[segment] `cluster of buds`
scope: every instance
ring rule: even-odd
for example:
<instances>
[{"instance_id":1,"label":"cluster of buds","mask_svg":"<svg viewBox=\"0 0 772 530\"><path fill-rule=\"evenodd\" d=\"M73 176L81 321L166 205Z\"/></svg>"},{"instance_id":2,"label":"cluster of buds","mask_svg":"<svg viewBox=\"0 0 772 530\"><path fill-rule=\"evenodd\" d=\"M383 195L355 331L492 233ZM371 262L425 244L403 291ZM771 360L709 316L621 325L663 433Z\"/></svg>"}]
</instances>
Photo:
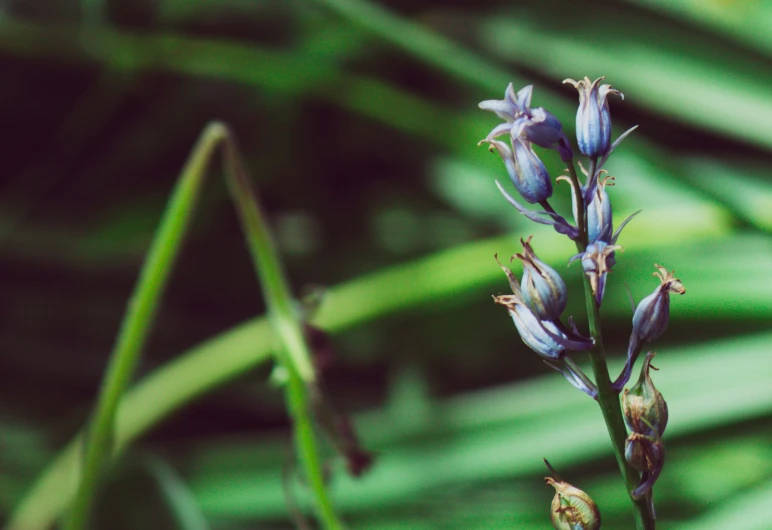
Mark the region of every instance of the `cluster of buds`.
<instances>
[{"instance_id":1,"label":"cluster of buds","mask_svg":"<svg viewBox=\"0 0 772 530\"><path fill-rule=\"evenodd\" d=\"M597 399L597 389L591 381L566 355L571 351L586 351L593 347L592 340L581 336L571 320L568 327L560 320L567 303L566 286L559 274L552 268L537 258L530 244L531 237L521 241L523 253L512 256L511 261L517 258L523 263L524 272L520 284L512 271L498 262L500 266L508 278L513 294L494 296L494 302L506 307L525 344L542 357L545 363L564 374L567 380L576 387L592 397Z\"/></svg>"},{"instance_id":2,"label":"cluster of buds","mask_svg":"<svg viewBox=\"0 0 772 530\"><path fill-rule=\"evenodd\" d=\"M616 252L623 249L617 242L623 228L639 212L635 212L614 229L611 201L607 190L615 181L603 168L612 152L635 127L625 131L613 143L608 95L624 98L623 94L609 85L586 78L564 80L578 89L579 97L576 125L578 151L587 158L586 167L578 161L584 180L576 170L573 150L558 119L543 108L531 108L533 86L528 86L516 92L511 83L507 88L503 100L485 100L478 105L481 109L493 112L505 122L493 128L482 142L501 157L515 189L524 202L541 208L531 209L509 194L500 183L495 182L503 196L520 214L537 223L548 225L575 242L578 252L568 262L579 261L592 297L593 318L597 318L606 292L607 277L616 263ZM566 285L558 272L537 258L529 238L521 241L524 250L512 257L522 261L523 273L521 282L511 270L499 263L510 283L512 294L494 296L494 301L507 309L524 343L541 357L547 365L563 374L570 384L598 400L598 387L570 357L573 352L592 351L599 336L584 337L569 317L567 326L561 319L567 303ZM631 432L626 445L628 463L642 473L641 484L632 494L635 498L647 495L661 470L664 454L661 439L667 417L664 402L654 388L648 375L651 358L647 357L639 383L625 394L625 412ZM634 309L633 326L625 366L610 388L618 395L628 381L643 345L660 337L668 326L670 293L684 294L685 290L681 282L661 266L656 265L660 285ZM573 224L554 209L549 201L554 191L552 179L533 146L556 151L567 167L566 173L555 180L568 182L571 188ZM557 500L560 523L553 517L555 528L596 528L572 523L564 500Z\"/></svg>"},{"instance_id":3,"label":"cluster of buds","mask_svg":"<svg viewBox=\"0 0 772 530\"><path fill-rule=\"evenodd\" d=\"M641 480L639 486L631 492L632 497L638 499L647 495L659 476L664 464L664 447L661 439L667 425L668 417L668 410L666 402L651 380L650 369L657 369L651 365L654 353L649 351L643 364L639 379L633 387L623 393L623 409L625 420L630 432L625 444L625 457L632 467L641 472Z\"/></svg>"}]
</instances>

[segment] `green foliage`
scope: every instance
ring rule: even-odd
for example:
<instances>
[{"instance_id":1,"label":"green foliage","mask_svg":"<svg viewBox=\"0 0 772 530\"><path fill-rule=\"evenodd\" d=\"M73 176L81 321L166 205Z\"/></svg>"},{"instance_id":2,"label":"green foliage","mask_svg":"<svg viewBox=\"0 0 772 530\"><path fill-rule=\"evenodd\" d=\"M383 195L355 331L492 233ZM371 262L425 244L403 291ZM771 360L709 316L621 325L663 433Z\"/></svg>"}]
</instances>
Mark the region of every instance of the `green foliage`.
<instances>
[{"instance_id":1,"label":"green foliage","mask_svg":"<svg viewBox=\"0 0 772 530\"><path fill-rule=\"evenodd\" d=\"M521 235L547 241L498 197L492 180L506 180L498 158L475 145L493 125L492 117L475 109L479 100L501 97L506 82L538 84L535 106L546 106L572 130L576 92L559 84L565 77L604 75L627 99L612 102L616 135L634 122L641 125L608 164L617 184L609 190L619 219L643 207L619 240L626 249L609 280L603 311L612 374L620 367L632 315L625 284L636 301L652 291L654 262L675 270L690 291L672 302L671 325L658 346L656 383L668 402L667 466L656 487L660 528L766 528L771 472L768 455L772 406L769 387L772 304L769 159L772 142L772 48L768 30L772 9L764 3L637 0L610 5L556 0L518 4L374 3L361 0L162 2L154 13L120 0L83 3L83 21L60 1L45 14L10 10L0 22L0 48L10 64L1 104L9 128L0 216L7 310L0 328L4 349L0 444L0 508L5 519L24 513L48 522L62 511L71 492L75 445L50 459L84 422L132 283L173 180L202 125L216 117L233 125L267 208L296 293L306 282L330 285L314 323L331 333L340 356L327 384L340 409L362 411L354 420L366 447L378 453L375 468L361 480L349 479L334 459L331 492L335 506L351 528L545 528L552 492L542 484L542 456L595 499L609 528L629 527L629 512L596 406L535 360L490 296L508 290L492 254L511 255ZM252 315L264 312L223 187L206 186L197 220L159 314L141 374L117 409L116 449L126 462L142 461L146 452L163 455L163 493L191 528L291 528L282 483L288 437L279 393L267 382L267 364L274 339L266 320ZM574 251L569 243L537 246L540 258L559 269ZM580 272L577 265L561 272L569 283L569 312L581 315ZM308 488L296 480L292 488L302 509L311 510ZM125 505L142 513L142 493L129 487ZM568 188L557 186L558 205L568 209ZM110 529L130 519L118 511L110 515ZM561 170L557 160L547 160L552 175Z\"/></svg>"}]
</instances>

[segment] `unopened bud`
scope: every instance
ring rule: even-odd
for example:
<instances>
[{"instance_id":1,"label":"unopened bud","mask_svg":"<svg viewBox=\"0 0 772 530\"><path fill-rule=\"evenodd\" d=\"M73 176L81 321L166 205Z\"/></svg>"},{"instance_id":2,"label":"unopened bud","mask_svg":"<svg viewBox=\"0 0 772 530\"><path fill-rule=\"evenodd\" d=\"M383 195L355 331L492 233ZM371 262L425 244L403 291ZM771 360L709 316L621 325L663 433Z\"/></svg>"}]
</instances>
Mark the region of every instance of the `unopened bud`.
<instances>
[{"instance_id":1,"label":"unopened bud","mask_svg":"<svg viewBox=\"0 0 772 530\"><path fill-rule=\"evenodd\" d=\"M546 484L554 487L556 492L551 505L551 519L553 526L556 530L599 530L601 523L601 517L597 506L587 493L567 483L552 477L545 477Z\"/></svg>"},{"instance_id":2,"label":"unopened bud","mask_svg":"<svg viewBox=\"0 0 772 530\"><path fill-rule=\"evenodd\" d=\"M676 278L663 267L659 265L655 265L659 272L652 274L660 279L661 283L654 292L639 303L633 317L633 331L642 342L650 342L661 336L667 327L669 319L670 293L685 294L685 288L680 280Z\"/></svg>"},{"instance_id":3,"label":"unopened bud","mask_svg":"<svg viewBox=\"0 0 772 530\"><path fill-rule=\"evenodd\" d=\"M650 376L650 369L657 369L650 364L655 352L649 352L643 364L639 379L633 387L623 392L623 407L626 423L633 432L649 436L661 437L665 430L668 419L668 410L667 405L661 393L655 388Z\"/></svg>"},{"instance_id":4,"label":"unopened bud","mask_svg":"<svg viewBox=\"0 0 772 530\"><path fill-rule=\"evenodd\" d=\"M581 153L590 157L596 157L605 155L611 147L611 123L609 107L607 100L608 94L614 94L624 99L623 94L617 90L613 89L607 84L600 84L604 77L599 78L593 81L586 77L577 81L568 78L563 83L570 83L578 90L580 102L576 118L577 140Z\"/></svg>"},{"instance_id":5,"label":"unopened bud","mask_svg":"<svg viewBox=\"0 0 772 530\"><path fill-rule=\"evenodd\" d=\"M524 270L521 286L523 300L532 312L541 320L553 321L559 319L567 304L567 295L566 286L559 274L555 270L538 259L530 245L531 236L525 241L521 240L524 249L522 254L517 254L518 258L523 262Z\"/></svg>"}]
</instances>

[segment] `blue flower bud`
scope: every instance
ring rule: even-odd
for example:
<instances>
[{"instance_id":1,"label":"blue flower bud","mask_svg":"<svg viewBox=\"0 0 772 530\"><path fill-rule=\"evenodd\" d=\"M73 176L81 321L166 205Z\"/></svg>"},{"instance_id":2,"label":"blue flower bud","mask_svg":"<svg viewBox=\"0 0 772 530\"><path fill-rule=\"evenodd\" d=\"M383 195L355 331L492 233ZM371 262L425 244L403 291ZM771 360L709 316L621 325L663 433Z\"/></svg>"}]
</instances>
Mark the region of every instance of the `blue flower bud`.
<instances>
[{"instance_id":1,"label":"blue flower bud","mask_svg":"<svg viewBox=\"0 0 772 530\"><path fill-rule=\"evenodd\" d=\"M670 293L685 294L685 288L679 279L674 278L665 268L659 265L654 265L659 271L652 274L659 278L661 283L654 292L639 303L633 317L633 328L628 347L626 364L623 370L612 385L613 391L620 392L630 378L634 364L641 350L643 343L652 341L660 337L666 329L669 319Z\"/></svg>"},{"instance_id":2,"label":"blue flower bud","mask_svg":"<svg viewBox=\"0 0 772 530\"><path fill-rule=\"evenodd\" d=\"M660 337L666 329L669 319L670 293L685 294L685 289L680 280L676 278L663 267L655 265L658 270L654 275L660 279L661 284L653 293L642 300L638 305L633 317L633 333L637 335L641 342L650 342Z\"/></svg>"},{"instance_id":3,"label":"blue flower bud","mask_svg":"<svg viewBox=\"0 0 772 530\"><path fill-rule=\"evenodd\" d=\"M534 151L530 143L518 138L512 138L512 146L514 150L515 174L510 176L516 188L526 201L535 204L543 201L551 197L553 190L551 181L546 168Z\"/></svg>"},{"instance_id":4,"label":"blue flower bud","mask_svg":"<svg viewBox=\"0 0 772 530\"><path fill-rule=\"evenodd\" d=\"M589 243L594 243L597 241L602 241L608 243L612 243L613 232L611 203L605 188L606 185L613 185L614 177L609 176L599 180L594 194L590 202L587 206L587 230Z\"/></svg>"},{"instance_id":5,"label":"blue flower bud","mask_svg":"<svg viewBox=\"0 0 772 530\"><path fill-rule=\"evenodd\" d=\"M577 140L581 153L589 157L601 157L609 152L611 144L611 124L609 106L607 100L608 94L616 94L624 99L624 95L607 84L599 85L606 77L601 77L592 82L586 77L577 81L568 78L563 82L571 84L578 90L580 100L576 118Z\"/></svg>"},{"instance_id":6,"label":"blue flower bud","mask_svg":"<svg viewBox=\"0 0 772 530\"><path fill-rule=\"evenodd\" d=\"M639 380L630 390L625 390L622 397L623 409L626 423L632 431L647 436L661 437L664 433L668 420L668 410L667 405L662 395L655 387L650 375L650 369L657 369L650 364L654 356L654 352L649 352L642 366Z\"/></svg>"},{"instance_id":7,"label":"blue flower bud","mask_svg":"<svg viewBox=\"0 0 772 530\"><path fill-rule=\"evenodd\" d=\"M489 143L492 150L498 152L502 159L512 182L519 193L529 203L536 204L551 197L553 190L549 175L545 166L533 150L530 143L518 138L512 138L511 147L503 142L492 139L484 140L480 143Z\"/></svg>"},{"instance_id":8,"label":"blue flower bud","mask_svg":"<svg viewBox=\"0 0 772 530\"><path fill-rule=\"evenodd\" d=\"M495 302L506 307L524 343L531 349L543 358L555 360L565 355L568 350L547 332L548 329L553 335L559 336L560 332L553 323L546 321L542 322L522 303L514 303L511 296L506 295L493 298Z\"/></svg>"},{"instance_id":9,"label":"blue flower bud","mask_svg":"<svg viewBox=\"0 0 772 530\"><path fill-rule=\"evenodd\" d=\"M523 262L524 270L521 286L523 300L536 317L542 320L547 320L551 321L559 319L567 304L567 292L565 284L561 277L555 270L538 259L530 245L532 236L525 240L520 239L523 246L523 254L517 254L518 258Z\"/></svg>"}]
</instances>

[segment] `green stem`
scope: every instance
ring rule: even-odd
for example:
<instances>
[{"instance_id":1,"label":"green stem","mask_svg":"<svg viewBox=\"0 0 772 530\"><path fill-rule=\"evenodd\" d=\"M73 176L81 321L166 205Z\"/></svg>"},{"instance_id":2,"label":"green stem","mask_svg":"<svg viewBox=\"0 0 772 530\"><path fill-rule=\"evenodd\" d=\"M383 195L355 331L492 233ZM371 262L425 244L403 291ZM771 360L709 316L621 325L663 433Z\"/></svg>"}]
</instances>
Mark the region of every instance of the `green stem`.
<instances>
[{"instance_id":1,"label":"green stem","mask_svg":"<svg viewBox=\"0 0 772 530\"><path fill-rule=\"evenodd\" d=\"M269 318L281 345L277 352L277 359L287 372L286 399L293 425L299 455L315 498L317 510L325 528L335 530L342 528L335 514L324 483L322 468L314 436L307 386L314 383L314 370L299 320L293 308L293 301L265 220L247 178L231 132L221 123L210 123L203 132L183 170L142 269L108 365L96 407L85 438L85 451L79 484L65 523L65 530L78 530L87 526L95 492L102 472L114 452L112 438L118 404L131 378L148 334L161 296L195 207L195 200L204 178L209 161L217 148L222 144L224 152L225 177L239 215L268 306Z\"/></svg>"},{"instance_id":2,"label":"green stem","mask_svg":"<svg viewBox=\"0 0 772 530\"><path fill-rule=\"evenodd\" d=\"M605 357L599 308L596 304L589 278L582 273L590 332L595 344L594 348L589 352L595 381L598 391L598 401L612 445L613 451L626 486L627 492L632 504L634 518L637 530L655 530L655 524L646 499L634 500L630 494L638 485L641 476L625 459L624 451L627 434L618 394L613 390ZM578 208L580 237L576 244L578 252L584 252L588 244L585 208L578 177L573 163L568 163L570 178L574 184L573 189ZM591 160L588 175L588 183L596 169L596 160Z\"/></svg>"}]
</instances>

